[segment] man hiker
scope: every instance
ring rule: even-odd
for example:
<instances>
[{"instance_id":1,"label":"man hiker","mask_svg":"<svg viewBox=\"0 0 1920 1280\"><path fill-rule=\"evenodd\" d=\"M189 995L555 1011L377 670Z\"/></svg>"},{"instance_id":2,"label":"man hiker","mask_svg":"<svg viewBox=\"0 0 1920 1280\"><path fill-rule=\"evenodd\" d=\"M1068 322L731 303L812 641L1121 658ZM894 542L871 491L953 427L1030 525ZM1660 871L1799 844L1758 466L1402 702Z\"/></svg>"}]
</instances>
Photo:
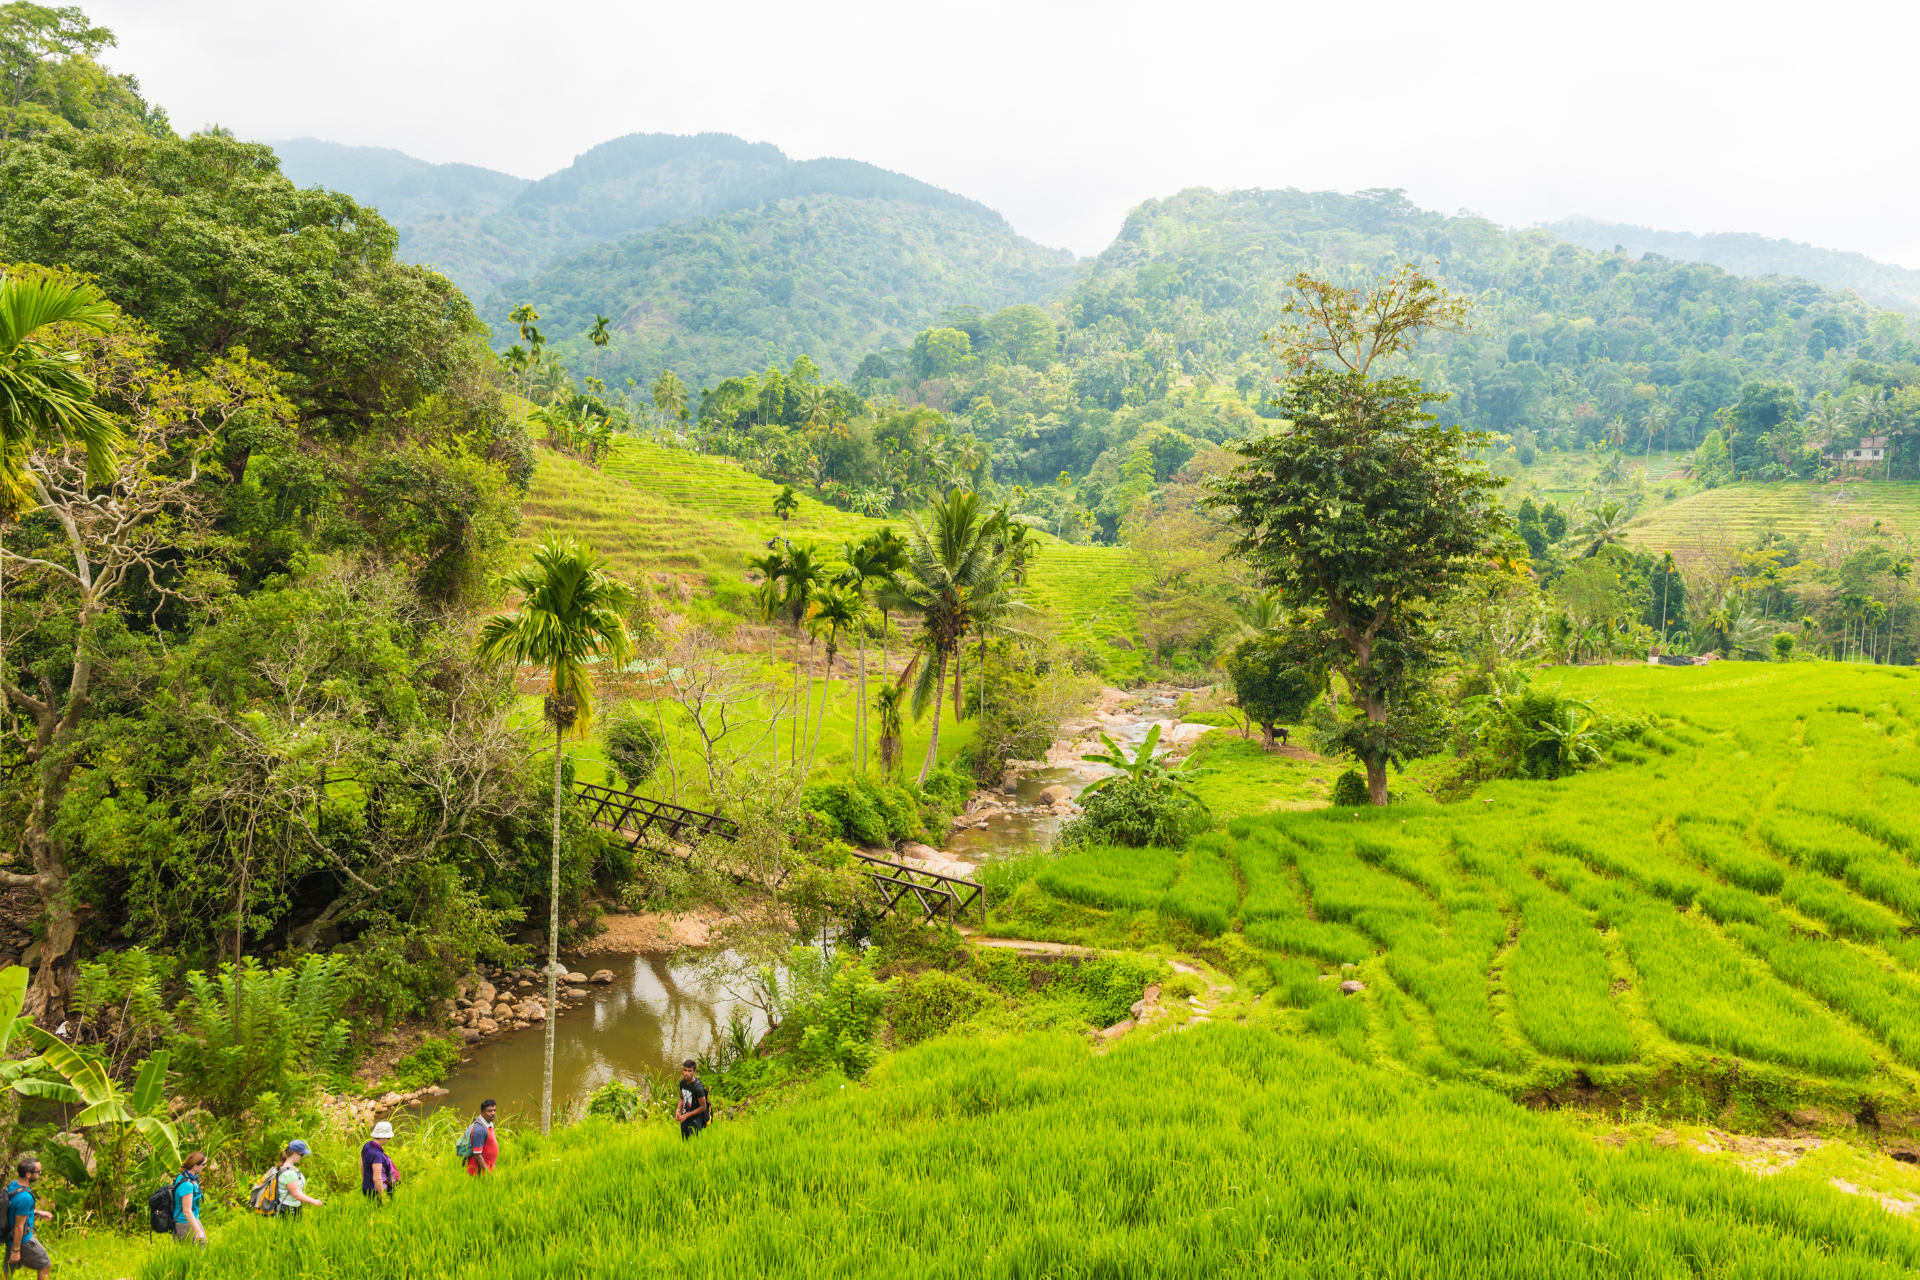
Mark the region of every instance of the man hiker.
<instances>
[{"instance_id":1,"label":"man hiker","mask_svg":"<svg viewBox=\"0 0 1920 1280\"><path fill-rule=\"evenodd\" d=\"M370 1138L363 1146L361 1154L362 1188L365 1195L386 1198L397 1185L400 1177L391 1159L384 1150L382 1142L394 1138L393 1126L388 1121L380 1121L375 1125Z\"/></svg>"},{"instance_id":2,"label":"man hiker","mask_svg":"<svg viewBox=\"0 0 1920 1280\"><path fill-rule=\"evenodd\" d=\"M468 1145L472 1153L468 1159L468 1172L473 1176L493 1172L497 1158L498 1147L494 1121L497 1113L497 1105L495 1099L486 1099L481 1105L478 1116L470 1127L468 1135Z\"/></svg>"},{"instance_id":3,"label":"man hiker","mask_svg":"<svg viewBox=\"0 0 1920 1280\"><path fill-rule=\"evenodd\" d=\"M52 1262L43 1247L34 1237L35 1220L50 1220L53 1215L37 1208L37 1201L32 1189L42 1175L41 1162L28 1156L17 1164L18 1179L7 1187L6 1273L24 1269L37 1271L39 1280L48 1280Z\"/></svg>"},{"instance_id":4,"label":"man hiker","mask_svg":"<svg viewBox=\"0 0 1920 1280\"><path fill-rule=\"evenodd\" d=\"M704 1129L710 1119L710 1101L708 1088L698 1078L696 1061L689 1059L683 1062L680 1090L680 1106L675 1119L680 1123L683 1139L690 1137Z\"/></svg>"},{"instance_id":5,"label":"man hiker","mask_svg":"<svg viewBox=\"0 0 1920 1280\"><path fill-rule=\"evenodd\" d=\"M194 1151L188 1155L173 1183L173 1194L175 1202L173 1235L177 1242L193 1241L203 1247L208 1243L201 1217L201 1208L204 1196L199 1177L209 1159L204 1152Z\"/></svg>"}]
</instances>

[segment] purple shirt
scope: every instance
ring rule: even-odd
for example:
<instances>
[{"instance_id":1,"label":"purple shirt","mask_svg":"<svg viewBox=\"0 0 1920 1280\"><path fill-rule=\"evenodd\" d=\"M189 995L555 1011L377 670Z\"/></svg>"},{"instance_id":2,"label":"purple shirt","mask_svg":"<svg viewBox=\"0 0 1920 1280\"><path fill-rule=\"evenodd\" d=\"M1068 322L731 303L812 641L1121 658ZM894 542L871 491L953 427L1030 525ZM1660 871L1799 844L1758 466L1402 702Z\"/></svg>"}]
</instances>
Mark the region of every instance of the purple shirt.
<instances>
[{"instance_id":1,"label":"purple shirt","mask_svg":"<svg viewBox=\"0 0 1920 1280\"><path fill-rule=\"evenodd\" d=\"M370 1140L363 1145L361 1153L362 1187L363 1193L373 1193L376 1189L373 1171L376 1166L383 1166L385 1189L390 1192L395 1186L394 1166L378 1141Z\"/></svg>"}]
</instances>

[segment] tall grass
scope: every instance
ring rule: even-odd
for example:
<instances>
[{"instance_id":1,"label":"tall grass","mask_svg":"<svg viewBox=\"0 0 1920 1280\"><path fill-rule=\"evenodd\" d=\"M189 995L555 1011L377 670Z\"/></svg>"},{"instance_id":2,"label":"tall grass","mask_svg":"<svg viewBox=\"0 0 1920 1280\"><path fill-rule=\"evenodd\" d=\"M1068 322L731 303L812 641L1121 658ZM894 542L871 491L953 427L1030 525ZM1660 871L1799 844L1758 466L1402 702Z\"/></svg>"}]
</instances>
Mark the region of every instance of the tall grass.
<instances>
[{"instance_id":1,"label":"tall grass","mask_svg":"<svg viewBox=\"0 0 1920 1280\"><path fill-rule=\"evenodd\" d=\"M342 1196L292 1222L236 1221L206 1251L159 1249L143 1280L297 1280L328 1275L393 1280L616 1276L735 1280L739 1277L1356 1276L1554 1280L1695 1275L1793 1277L1816 1280L1898 1275L1920 1265L1920 1234L1872 1204L1808 1182L1766 1178L1642 1144L1616 1152L1477 1087L1429 1083L1353 1061L1315 1042L1213 1025L1094 1055L1075 1037L1033 1036L991 1044L938 1038L880 1065L859 1090L827 1082L786 1108L715 1126L691 1142L666 1125L619 1126L605 1120L509 1142L495 1176L468 1180L446 1160L413 1176L390 1206Z\"/></svg>"},{"instance_id":2,"label":"tall grass","mask_svg":"<svg viewBox=\"0 0 1920 1280\"><path fill-rule=\"evenodd\" d=\"M1098 907L1137 909L1159 907L1178 870L1179 854L1173 850L1154 847L1140 848L1095 846L1061 858L1040 870L1035 879L1046 890L1070 901Z\"/></svg>"},{"instance_id":3,"label":"tall grass","mask_svg":"<svg viewBox=\"0 0 1920 1280\"><path fill-rule=\"evenodd\" d=\"M1758 827L1762 838L1782 854L1825 875L1842 878L1864 894L1890 906L1905 915L1909 923L1920 923L1920 875L1904 859L1862 832L1826 816L1783 810L1764 818Z\"/></svg>"},{"instance_id":4,"label":"tall grass","mask_svg":"<svg viewBox=\"0 0 1920 1280\"><path fill-rule=\"evenodd\" d=\"M1184 866L1177 881L1162 900L1162 911L1184 920L1205 932L1216 935L1226 931L1239 902L1239 887L1226 856L1227 838L1216 833L1196 837L1182 861Z\"/></svg>"},{"instance_id":5,"label":"tall grass","mask_svg":"<svg viewBox=\"0 0 1920 1280\"><path fill-rule=\"evenodd\" d=\"M1874 955L1846 946L1838 946L1795 935L1782 928L1735 924L1726 930L1765 958L1783 977L1844 1011L1879 1036L1899 1058L1912 1066L1920 1066L1920 980L1891 970Z\"/></svg>"},{"instance_id":6,"label":"tall grass","mask_svg":"<svg viewBox=\"0 0 1920 1280\"><path fill-rule=\"evenodd\" d=\"M1719 824L1692 821L1679 823L1678 832L1682 844L1690 853L1728 881L1744 889L1760 893L1777 893L1785 882L1785 871L1778 862L1751 847L1737 831Z\"/></svg>"}]
</instances>

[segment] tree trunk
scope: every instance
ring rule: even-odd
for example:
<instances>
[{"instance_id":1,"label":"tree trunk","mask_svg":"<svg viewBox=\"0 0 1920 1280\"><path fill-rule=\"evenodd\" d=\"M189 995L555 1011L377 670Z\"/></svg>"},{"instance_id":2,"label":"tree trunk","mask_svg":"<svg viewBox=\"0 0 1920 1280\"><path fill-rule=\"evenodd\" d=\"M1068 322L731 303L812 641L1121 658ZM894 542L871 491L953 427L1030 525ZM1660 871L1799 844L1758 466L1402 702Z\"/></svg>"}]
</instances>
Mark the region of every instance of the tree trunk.
<instances>
[{"instance_id":1,"label":"tree trunk","mask_svg":"<svg viewBox=\"0 0 1920 1280\"><path fill-rule=\"evenodd\" d=\"M962 687L963 671L963 638L957 640L954 649L953 702L955 710L956 727L963 717Z\"/></svg>"},{"instance_id":2,"label":"tree trunk","mask_svg":"<svg viewBox=\"0 0 1920 1280\"><path fill-rule=\"evenodd\" d=\"M561 824L563 776L563 740L561 731L556 729L556 755L554 769L554 794L550 888L550 909L541 1127L543 1137L549 1134L551 1126L555 1032L557 1017L557 954L559 915Z\"/></svg>"},{"instance_id":3,"label":"tree trunk","mask_svg":"<svg viewBox=\"0 0 1920 1280\"><path fill-rule=\"evenodd\" d=\"M797 638L798 633L796 629L796 644L793 662L793 694L796 704L796 715L790 730L790 763L796 766L799 762L799 736L804 727L806 713L810 708L810 694L806 706L800 703L800 665L798 661Z\"/></svg>"},{"instance_id":4,"label":"tree trunk","mask_svg":"<svg viewBox=\"0 0 1920 1280\"><path fill-rule=\"evenodd\" d=\"M812 698L815 680L815 642L810 635L808 649L806 700L806 717L813 720L814 728L810 742L805 769L810 773L812 764L812 743L817 743L819 719L815 713ZM804 722L802 736L806 736ZM806 776L803 772L802 780L803 784Z\"/></svg>"},{"instance_id":5,"label":"tree trunk","mask_svg":"<svg viewBox=\"0 0 1920 1280\"><path fill-rule=\"evenodd\" d=\"M864 777L867 771L866 717L867 713L865 686L866 667L864 645L864 621L859 624L858 640L859 664L856 696L858 701L855 728L859 772Z\"/></svg>"},{"instance_id":6,"label":"tree trunk","mask_svg":"<svg viewBox=\"0 0 1920 1280\"><path fill-rule=\"evenodd\" d=\"M816 718L807 759L807 772L811 773L817 751L818 740L831 693L831 678L832 668L836 654L834 646L828 645L826 670L819 715ZM809 697L811 694L811 679L810 681Z\"/></svg>"},{"instance_id":7,"label":"tree trunk","mask_svg":"<svg viewBox=\"0 0 1920 1280\"><path fill-rule=\"evenodd\" d=\"M923 786L937 760L943 699L937 693L933 701L934 716L927 753L917 782ZM939 657L939 670L934 683L935 691L943 690L946 668L946 656L943 652Z\"/></svg>"}]
</instances>

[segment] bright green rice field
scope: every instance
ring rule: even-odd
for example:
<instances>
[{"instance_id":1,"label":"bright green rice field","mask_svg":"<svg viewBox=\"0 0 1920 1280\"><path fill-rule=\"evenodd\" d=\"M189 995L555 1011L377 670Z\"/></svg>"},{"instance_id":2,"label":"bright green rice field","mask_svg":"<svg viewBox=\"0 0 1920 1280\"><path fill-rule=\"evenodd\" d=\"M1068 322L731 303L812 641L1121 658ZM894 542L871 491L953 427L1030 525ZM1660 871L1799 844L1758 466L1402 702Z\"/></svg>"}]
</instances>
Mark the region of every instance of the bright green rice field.
<instances>
[{"instance_id":1,"label":"bright green rice field","mask_svg":"<svg viewBox=\"0 0 1920 1280\"><path fill-rule=\"evenodd\" d=\"M509 1141L498 1176L477 1186L431 1155L392 1207L343 1196L297 1223L233 1222L202 1261L164 1246L150 1253L143 1277L917 1276L1850 1277L1911 1275L1920 1265L1920 1227L1827 1179L1920 1200L1920 1179L1874 1144L1920 1128L1920 679L1897 669L1803 663L1548 673L1574 695L1652 712L1660 727L1605 768L1556 783L1497 782L1456 806L1265 812L1235 818L1185 851L1095 850L1026 866L996 921L1179 954L1202 967L1201 999L1111 1044L1064 1034L942 1037L884 1059L864 1081L823 1080L754 1117L721 1122L693 1144L665 1126L585 1125ZM1793 1109L1835 1141L1773 1178L1696 1152L1710 1128L1779 1133ZM1259 760L1219 752L1218 795L1259 795ZM1360 996L1337 994L1342 976L1366 983Z\"/></svg>"}]
</instances>

